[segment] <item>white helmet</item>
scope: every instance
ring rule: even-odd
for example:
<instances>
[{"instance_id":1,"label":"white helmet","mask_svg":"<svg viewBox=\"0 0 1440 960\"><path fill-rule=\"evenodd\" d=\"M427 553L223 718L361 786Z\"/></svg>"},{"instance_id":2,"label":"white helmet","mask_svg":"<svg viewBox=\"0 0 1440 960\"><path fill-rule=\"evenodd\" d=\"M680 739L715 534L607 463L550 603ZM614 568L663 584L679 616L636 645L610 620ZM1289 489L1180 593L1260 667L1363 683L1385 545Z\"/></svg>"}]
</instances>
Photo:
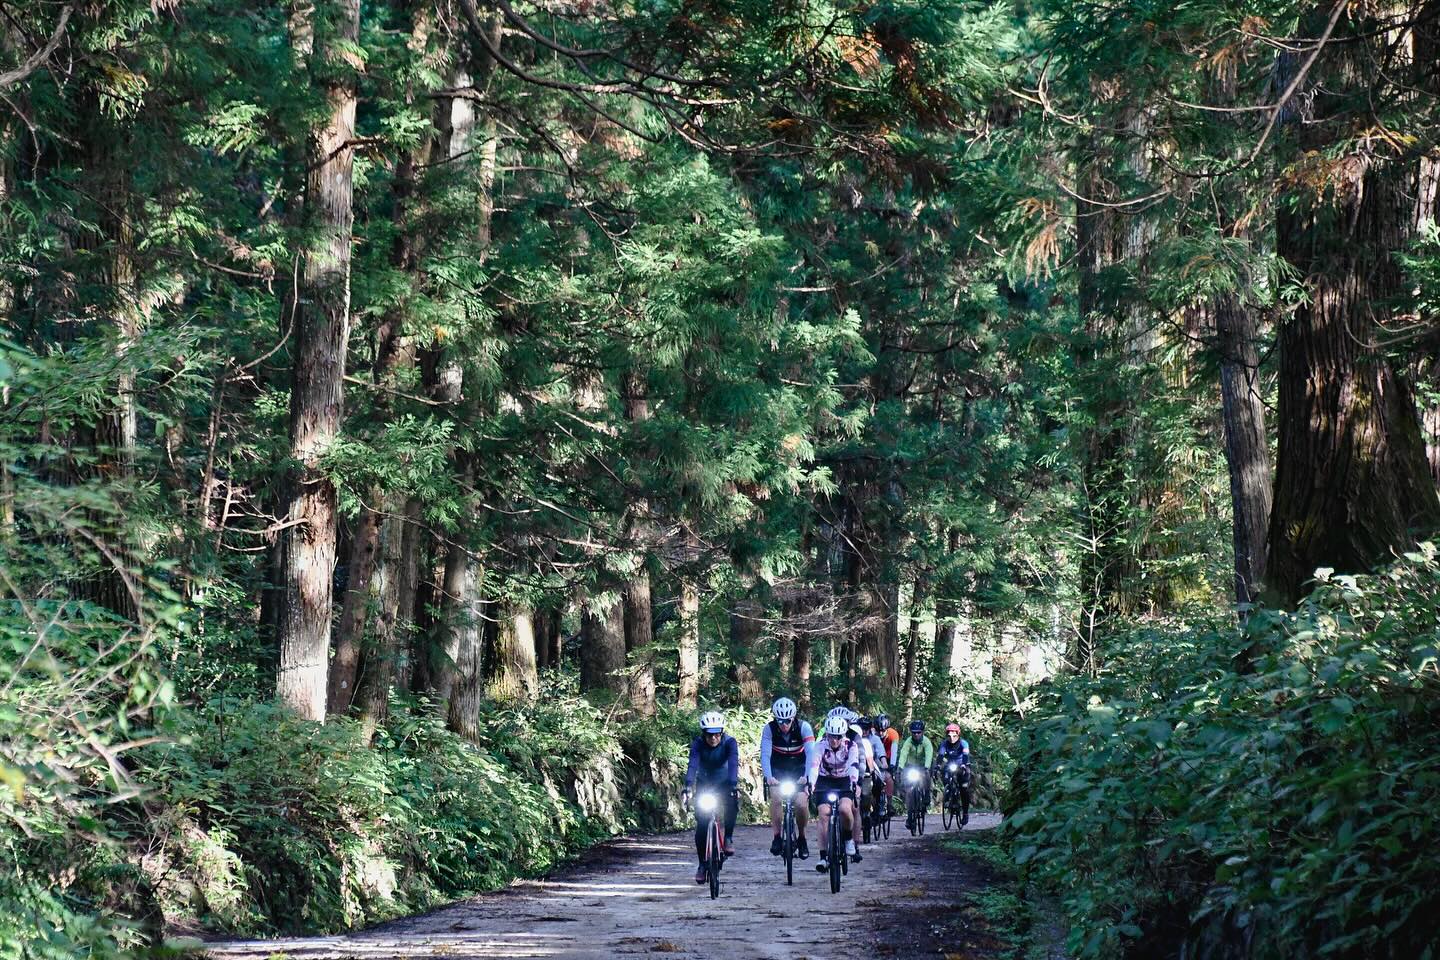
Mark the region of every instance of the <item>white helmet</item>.
<instances>
[{"instance_id":1,"label":"white helmet","mask_svg":"<svg viewBox=\"0 0 1440 960\"><path fill-rule=\"evenodd\" d=\"M863 732L858 724L851 723L848 728L848 731L858 737L864 734Z\"/></svg>"},{"instance_id":2,"label":"white helmet","mask_svg":"<svg viewBox=\"0 0 1440 960\"><path fill-rule=\"evenodd\" d=\"M848 730L849 725L843 717L838 715L827 718L824 728L824 735L830 735L845 736Z\"/></svg>"},{"instance_id":3,"label":"white helmet","mask_svg":"<svg viewBox=\"0 0 1440 960\"><path fill-rule=\"evenodd\" d=\"M794 701L786 697L781 697L774 701L772 708L773 717L778 721L784 721L793 720L797 714L797 707Z\"/></svg>"},{"instance_id":4,"label":"white helmet","mask_svg":"<svg viewBox=\"0 0 1440 960\"><path fill-rule=\"evenodd\" d=\"M699 721L699 725L703 733L712 733L723 732L726 720L724 713L717 711L708 711L700 716Z\"/></svg>"}]
</instances>

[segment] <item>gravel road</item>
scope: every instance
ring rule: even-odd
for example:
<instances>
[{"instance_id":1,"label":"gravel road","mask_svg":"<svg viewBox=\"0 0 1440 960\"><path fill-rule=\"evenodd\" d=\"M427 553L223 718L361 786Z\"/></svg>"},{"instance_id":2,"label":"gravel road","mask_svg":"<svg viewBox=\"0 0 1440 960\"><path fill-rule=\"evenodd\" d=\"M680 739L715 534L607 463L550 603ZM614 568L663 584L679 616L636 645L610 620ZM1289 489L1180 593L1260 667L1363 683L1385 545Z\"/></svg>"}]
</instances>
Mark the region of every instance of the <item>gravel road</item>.
<instances>
[{"instance_id":1,"label":"gravel road","mask_svg":"<svg viewBox=\"0 0 1440 960\"><path fill-rule=\"evenodd\" d=\"M812 859L797 862L794 886L785 886L781 859L769 855L770 828L757 825L737 828L737 855L726 863L720 899L711 901L706 887L693 884L694 852L690 832L626 837L597 847L578 863L542 880L520 881L503 890L366 931L337 937L211 943L206 948L215 960L258 960L281 957L299 960L371 960L423 958L557 958L571 960L660 955L711 960L854 960L855 956L942 956L933 919L953 904L959 891L977 880L938 846L939 815L930 815L928 836L911 839L897 818L889 840L862 847L864 862L852 866L839 895L830 894L827 878L814 871L814 824L810 828ZM992 828L1000 822L996 813L974 813L966 831Z\"/></svg>"}]
</instances>

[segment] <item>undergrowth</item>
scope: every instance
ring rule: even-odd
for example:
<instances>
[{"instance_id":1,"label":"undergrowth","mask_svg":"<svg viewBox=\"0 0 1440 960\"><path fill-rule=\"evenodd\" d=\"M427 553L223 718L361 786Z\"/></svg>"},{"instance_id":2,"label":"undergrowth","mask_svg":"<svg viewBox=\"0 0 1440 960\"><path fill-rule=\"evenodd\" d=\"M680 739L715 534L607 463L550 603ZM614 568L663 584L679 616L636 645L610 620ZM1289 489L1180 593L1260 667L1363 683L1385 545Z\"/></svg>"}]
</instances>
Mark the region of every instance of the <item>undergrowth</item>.
<instances>
[{"instance_id":1,"label":"undergrowth","mask_svg":"<svg viewBox=\"0 0 1440 960\"><path fill-rule=\"evenodd\" d=\"M1099 676L1058 679L1041 694L1024 731L1022 760L1006 830L1026 874L1060 896L1073 931L1070 946L1080 958L1122 957L1264 960L1309 957L1426 960L1437 955L1440 860L1430 854L1440 840L1435 811L1440 801L1440 566L1429 546L1374 576L1329 578L1295 613L1256 610L1243 629L1224 621L1148 626L1113 640Z\"/></svg>"}]
</instances>

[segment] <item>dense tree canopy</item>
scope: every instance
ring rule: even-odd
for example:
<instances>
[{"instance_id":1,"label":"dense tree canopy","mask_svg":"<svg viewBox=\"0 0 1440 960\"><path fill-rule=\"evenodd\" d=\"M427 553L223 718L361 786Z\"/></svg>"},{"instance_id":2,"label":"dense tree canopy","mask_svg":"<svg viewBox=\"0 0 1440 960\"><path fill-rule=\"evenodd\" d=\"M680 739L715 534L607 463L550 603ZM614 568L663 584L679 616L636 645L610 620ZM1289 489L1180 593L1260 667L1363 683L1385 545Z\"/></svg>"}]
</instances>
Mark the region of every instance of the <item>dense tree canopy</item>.
<instances>
[{"instance_id":1,"label":"dense tree canopy","mask_svg":"<svg viewBox=\"0 0 1440 960\"><path fill-rule=\"evenodd\" d=\"M1439 529L1440 7L1430 0L1387 4L974 2L955 0L555 3L538 0L0 2L0 781L7 890L0 890L2 956L58 955L127 939L88 920L107 906L156 924L155 865L124 852L171 809L213 824L180 784L219 753L177 761L162 745L221 737L227 717L312 733L335 752L442 744L425 762L453 771L497 711L525 710L543 690L640 719L712 703L754 709L787 692L809 710L837 700L899 716L1076 707L1026 695L1043 676L1121 697L1178 636L1195 675L1280 676L1283 645L1253 611L1295 605L1321 578L1374 571ZM1084 949L1175 949L1186 926L1167 914L1163 948L1119 918ZM1369 955L1351 917L1333 925L1339 955ZM385 776L408 777L408 758L384 754ZM1386 670L1409 671L1403 644L1384 653Z\"/></svg>"}]
</instances>

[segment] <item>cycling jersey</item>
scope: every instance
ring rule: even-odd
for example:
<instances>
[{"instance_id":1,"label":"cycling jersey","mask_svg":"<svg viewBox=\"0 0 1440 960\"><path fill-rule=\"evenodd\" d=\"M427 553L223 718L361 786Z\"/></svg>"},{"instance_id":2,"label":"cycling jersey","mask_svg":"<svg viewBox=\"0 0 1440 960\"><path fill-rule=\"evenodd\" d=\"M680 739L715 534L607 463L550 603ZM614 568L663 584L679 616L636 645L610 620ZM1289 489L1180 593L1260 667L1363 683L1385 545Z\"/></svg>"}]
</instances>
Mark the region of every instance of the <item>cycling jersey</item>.
<instances>
[{"instance_id":1,"label":"cycling jersey","mask_svg":"<svg viewBox=\"0 0 1440 960\"><path fill-rule=\"evenodd\" d=\"M819 783L821 777L841 779L845 779L853 783L859 780L859 746L843 739L837 746L833 747L826 741L818 743L814 759L809 770L809 778L812 783Z\"/></svg>"},{"instance_id":2,"label":"cycling jersey","mask_svg":"<svg viewBox=\"0 0 1440 960\"><path fill-rule=\"evenodd\" d=\"M760 755L763 774L767 780L784 775L793 779L802 776L811 763L816 746L812 728L808 722L801 720L793 721L788 732L781 730L777 721L773 720L765 725L760 746Z\"/></svg>"},{"instance_id":3,"label":"cycling jersey","mask_svg":"<svg viewBox=\"0 0 1440 960\"><path fill-rule=\"evenodd\" d=\"M938 766L943 766L952 761L969 764L969 743L963 738L952 745L948 739L941 741L934 763Z\"/></svg>"},{"instance_id":4,"label":"cycling jersey","mask_svg":"<svg viewBox=\"0 0 1440 960\"><path fill-rule=\"evenodd\" d=\"M902 735L893 727L888 727L884 733L880 735L885 744L886 754L892 767L897 764L898 750L898 745Z\"/></svg>"},{"instance_id":5,"label":"cycling jersey","mask_svg":"<svg viewBox=\"0 0 1440 960\"><path fill-rule=\"evenodd\" d=\"M912 737L907 737L901 744L899 751L897 763L898 767L902 769L913 766L920 766L928 770L932 765L934 758L934 747L928 739L922 736L918 745Z\"/></svg>"},{"instance_id":6,"label":"cycling jersey","mask_svg":"<svg viewBox=\"0 0 1440 960\"><path fill-rule=\"evenodd\" d=\"M717 746L712 748L705 743L703 736L697 736L692 740L685 779L685 789L690 790L698 784L713 786L721 786L733 792L738 784L738 744L733 737L725 734Z\"/></svg>"},{"instance_id":7,"label":"cycling jersey","mask_svg":"<svg viewBox=\"0 0 1440 960\"><path fill-rule=\"evenodd\" d=\"M887 746L881 737L872 733L867 739L871 746L871 751L877 766L883 769L887 767L889 763L889 756Z\"/></svg>"}]
</instances>

